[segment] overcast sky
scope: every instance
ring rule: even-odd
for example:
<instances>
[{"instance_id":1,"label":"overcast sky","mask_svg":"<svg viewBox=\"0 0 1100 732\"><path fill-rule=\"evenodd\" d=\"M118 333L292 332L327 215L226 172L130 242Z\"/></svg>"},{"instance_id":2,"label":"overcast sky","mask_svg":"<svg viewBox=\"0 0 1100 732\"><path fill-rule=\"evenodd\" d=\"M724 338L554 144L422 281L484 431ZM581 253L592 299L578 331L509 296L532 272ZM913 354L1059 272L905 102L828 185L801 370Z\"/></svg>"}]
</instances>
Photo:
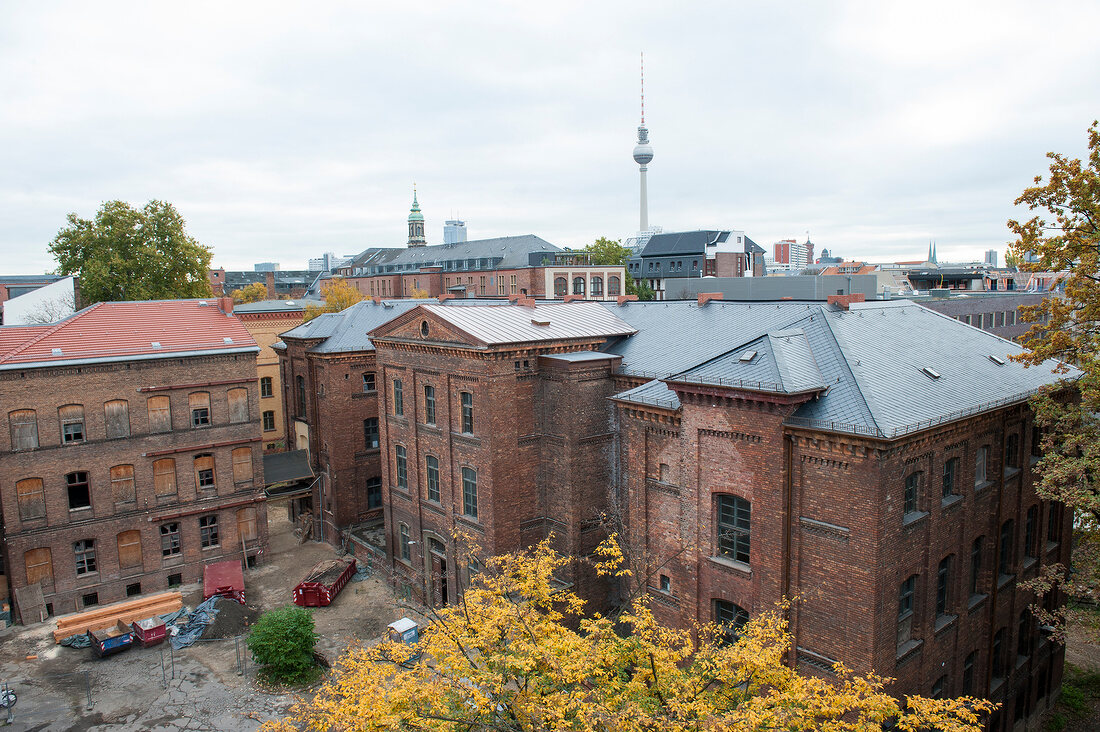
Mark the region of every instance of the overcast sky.
<instances>
[{"instance_id":1,"label":"overcast sky","mask_svg":"<svg viewBox=\"0 0 1100 732\"><path fill-rule=\"evenodd\" d=\"M923 258L934 239L941 259L979 259L984 248L1004 249L1014 197L1047 167L1046 151L1083 156L1087 127L1100 113L1100 2L1056 2L616 3L420 2L403 3L4 3L0 8L0 274L43 272L55 266L46 248L71 211L90 219L105 200L169 200L183 213L191 234L214 251L214 264L237 270L268 260L293 270L326 250L349 255L370 246L403 246L414 181L427 224L428 243L441 243L444 220L456 214L467 221L470 239L532 233L560 246L580 247L600 236L628 237L638 226L638 170L631 158L639 115L639 52L646 52L646 118L656 156L649 168L649 221L666 229L739 228L765 247L780 238L803 237L846 257L881 261Z\"/></svg>"}]
</instances>

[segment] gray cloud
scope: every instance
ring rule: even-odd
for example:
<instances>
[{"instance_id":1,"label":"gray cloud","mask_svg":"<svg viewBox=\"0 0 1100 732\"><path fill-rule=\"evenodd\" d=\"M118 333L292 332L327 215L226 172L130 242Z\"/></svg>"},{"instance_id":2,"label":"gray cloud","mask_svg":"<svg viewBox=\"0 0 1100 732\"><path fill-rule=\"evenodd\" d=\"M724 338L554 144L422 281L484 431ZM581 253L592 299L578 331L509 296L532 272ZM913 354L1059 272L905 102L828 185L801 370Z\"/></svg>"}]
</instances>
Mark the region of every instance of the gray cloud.
<instances>
[{"instance_id":1,"label":"gray cloud","mask_svg":"<svg viewBox=\"0 0 1100 732\"><path fill-rule=\"evenodd\" d=\"M638 111L637 51L647 53L647 117L656 154L650 169L650 220L668 229L741 227L762 244L809 231L817 244L854 258L905 259L921 256L932 238L942 255L972 259L989 247L1003 248L1014 198L1046 165L1048 149L1081 156L1100 81L1100 53L1090 35L1100 19L1095 3L837 3L806 8L734 3L553 3L412 4L108 4L6 5L0 15L0 271L33 273L53 266L45 249L70 210L88 218L103 200L169 199L183 212L195 237L215 250L215 263L234 268L273 258L289 269L326 250L349 254L371 245L403 245L412 183L417 182L431 240L441 240L443 219L460 212L475 237L532 232L563 246L581 246L599 235L629 236L637 221L637 169L630 157Z\"/></svg>"}]
</instances>

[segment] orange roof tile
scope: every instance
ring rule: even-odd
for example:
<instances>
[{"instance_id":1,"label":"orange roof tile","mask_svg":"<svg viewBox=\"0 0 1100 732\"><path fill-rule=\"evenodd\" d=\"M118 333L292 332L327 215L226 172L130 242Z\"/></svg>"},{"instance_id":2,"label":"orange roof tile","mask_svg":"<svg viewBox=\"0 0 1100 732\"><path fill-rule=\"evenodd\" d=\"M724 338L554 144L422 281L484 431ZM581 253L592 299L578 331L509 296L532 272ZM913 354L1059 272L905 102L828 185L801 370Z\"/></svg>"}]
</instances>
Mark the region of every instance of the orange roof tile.
<instances>
[{"instance_id":1,"label":"orange roof tile","mask_svg":"<svg viewBox=\"0 0 1100 732\"><path fill-rule=\"evenodd\" d=\"M54 324L46 325L0 327L0 369L102 360L121 360L196 352L259 350L256 342L238 319L220 311L216 297L206 300L177 300L98 303Z\"/></svg>"}]
</instances>

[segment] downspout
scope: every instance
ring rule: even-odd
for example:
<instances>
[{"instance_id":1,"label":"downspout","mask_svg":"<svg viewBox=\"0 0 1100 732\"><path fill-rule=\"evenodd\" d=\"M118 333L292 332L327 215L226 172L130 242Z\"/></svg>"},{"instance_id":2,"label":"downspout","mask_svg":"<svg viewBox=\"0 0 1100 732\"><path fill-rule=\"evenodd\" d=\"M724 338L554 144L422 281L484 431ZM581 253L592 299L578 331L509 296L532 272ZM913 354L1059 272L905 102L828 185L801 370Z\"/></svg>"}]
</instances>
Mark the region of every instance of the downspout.
<instances>
[{"instance_id":1,"label":"downspout","mask_svg":"<svg viewBox=\"0 0 1100 732\"><path fill-rule=\"evenodd\" d=\"M784 505L783 511L784 522L782 580L782 590L783 598L788 601L791 597L792 571L793 560L792 555L793 533L793 495L794 491L793 470L793 439L790 433L784 433L784 464L785 468ZM787 609L787 619L793 640L788 655L792 665L795 661L797 642L796 635L798 629L791 624L792 609Z\"/></svg>"},{"instance_id":2,"label":"downspout","mask_svg":"<svg viewBox=\"0 0 1100 732\"><path fill-rule=\"evenodd\" d=\"M993 529L994 533L996 550L992 559L995 564L993 568L990 592L989 627L986 646L989 650L990 656L986 674L986 685L987 695L992 692L991 686L993 666L992 649L996 626L996 607L999 583L999 560L1001 552L1001 517L1003 498L1005 487L1005 466L1004 453L1007 423L1007 413L1002 409L1002 430L1001 434L1002 448L1000 455L1000 483L997 499L997 507ZM1003 684L1008 684L1007 667ZM1007 652L1002 647L1002 656ZM987 479L988 477L988 461L987 457Z\"/></svg>"}]
</instances>

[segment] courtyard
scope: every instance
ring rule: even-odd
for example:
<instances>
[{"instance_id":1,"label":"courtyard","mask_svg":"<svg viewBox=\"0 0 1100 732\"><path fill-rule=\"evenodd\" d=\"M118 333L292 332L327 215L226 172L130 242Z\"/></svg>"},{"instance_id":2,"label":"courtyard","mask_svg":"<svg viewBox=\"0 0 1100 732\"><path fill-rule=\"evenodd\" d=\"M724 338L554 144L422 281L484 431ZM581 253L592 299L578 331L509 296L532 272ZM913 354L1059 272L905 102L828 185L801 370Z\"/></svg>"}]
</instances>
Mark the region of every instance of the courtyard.
<instances>
[{"instance_id":1,"label":"courtyard","mask_svg":"<svg viewBox=\"0 0 1100 732\"><path fill-rule=\"evenodd\" d=\"M244 641L248 625L260 612L291 603L292 588L316 562L337 556L331 546L308 541L300 545L283 510L273 507L269 512L270 547L260 566L245 573L247 606L220 610L218 620L195 646L171 652L167 642L148 649L137 646L116 656L98 660L89 648L73 649L54 644L52 632L56 625L53 620L27 627L17 626L0 639L0 680L15 689L14 723L6 728L14 731L59 732L66 730L187 730L219 732L248 732L284 713L295 700L291 692L272 692L256 681L256 666L249 660ZM387 577L377 570L370 578L349 584L330 606L314 609L318 652L332 663L345 647L377 638L388 623L408 613L396 605ZM202 600L200 584L182 586L185 606L193 608ZM6 717L0 712L0 727ZM220 609L229 603L219 600Z\"/></svg>"}]
</instances>

